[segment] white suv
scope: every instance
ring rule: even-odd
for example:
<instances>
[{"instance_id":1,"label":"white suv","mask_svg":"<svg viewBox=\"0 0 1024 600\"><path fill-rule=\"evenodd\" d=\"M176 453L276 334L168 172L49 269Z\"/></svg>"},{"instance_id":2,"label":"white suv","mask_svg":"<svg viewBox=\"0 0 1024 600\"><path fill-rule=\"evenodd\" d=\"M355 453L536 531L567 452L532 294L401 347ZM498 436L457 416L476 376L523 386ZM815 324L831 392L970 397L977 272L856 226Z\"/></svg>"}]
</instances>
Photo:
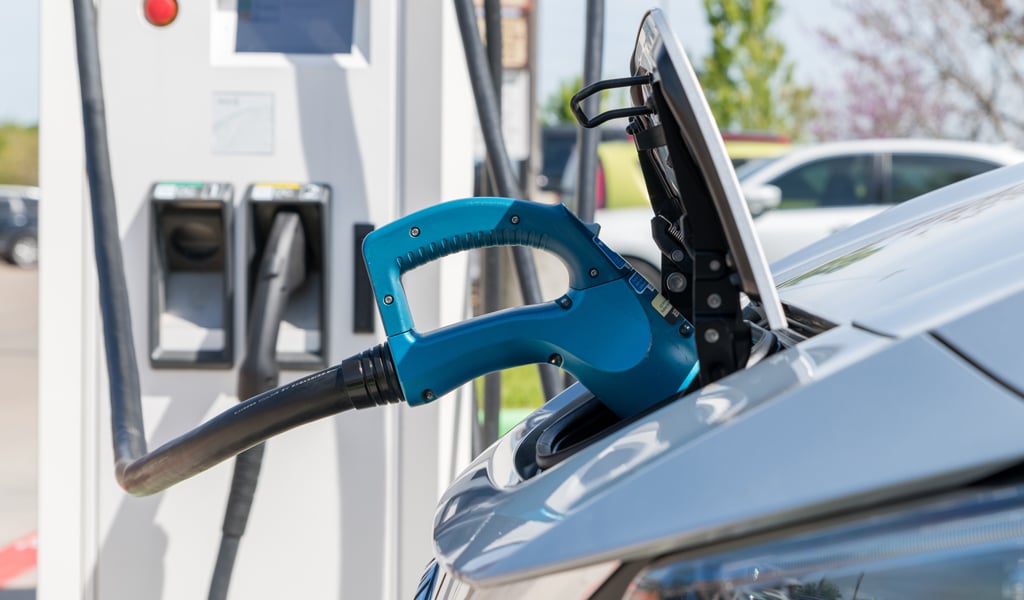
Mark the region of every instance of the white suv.
<instances>
[{"instance_id":1,"label":"white suv","mask_svg":"<svg viewBox=\"0 0 1024 600\"><path fill-rule=\"evenodd\" d=\"M754 217L754 224L768 260L773 262L809 244L905 200L995 168L1024 161L1024 152L1011 147L943 140L897 139L878 139L826 143L798 148L779 157L746 163L736 171ZM652 280L656 281L661 255L651 239L649 222L652 215L650 208L597 211L596 219L601 225L601 238Z\"/></svg>"}]
</instances>

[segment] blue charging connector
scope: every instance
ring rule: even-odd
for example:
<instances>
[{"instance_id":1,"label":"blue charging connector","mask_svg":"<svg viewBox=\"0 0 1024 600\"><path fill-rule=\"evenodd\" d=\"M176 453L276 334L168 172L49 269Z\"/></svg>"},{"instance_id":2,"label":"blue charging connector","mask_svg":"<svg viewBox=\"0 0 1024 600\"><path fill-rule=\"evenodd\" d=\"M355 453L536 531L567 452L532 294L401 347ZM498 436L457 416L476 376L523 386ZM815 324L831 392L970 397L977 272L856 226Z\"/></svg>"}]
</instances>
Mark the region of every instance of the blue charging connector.
<instances>
[{"instance_id":1,"label":"blue charging connector","mask_svg":"<svg viewBox=\"0 0 1024 600\"><path fill-rule=\"evenodd\" d=\"M679 312L622 258L599 240L597 226L585 224L563 205L547 205L502 198L474 198L443 203L404 217L370 234L364 242L363 251L398 378L407 401L413 405L429 402L480 375L520 365L547 362L565 368L619 417L629 417L689 386L699 371L692 329ZM550 251L564 262L569 272L569 290L552 302L503 310L426 333L417 332L400 277L414 268L453 253L474 248L517 244Z\"/></svg>"}]
</instances>

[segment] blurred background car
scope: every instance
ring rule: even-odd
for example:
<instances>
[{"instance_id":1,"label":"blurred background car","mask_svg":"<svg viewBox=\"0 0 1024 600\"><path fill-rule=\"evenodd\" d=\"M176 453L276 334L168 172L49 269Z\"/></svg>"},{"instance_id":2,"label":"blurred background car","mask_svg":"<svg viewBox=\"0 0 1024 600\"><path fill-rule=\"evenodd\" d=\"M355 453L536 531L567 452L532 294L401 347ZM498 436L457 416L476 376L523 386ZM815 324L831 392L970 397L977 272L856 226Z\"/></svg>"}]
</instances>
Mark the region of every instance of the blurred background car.
<instances>
[{"instance_id":1,"label":"blurred background car","mask_svg":"<svg viewBox=\"0 0 1024 600\"><path fill-rule=\"evenodd\" d=\"M541 164L536 180L538 189L542 192L560 194L567 183L564 178L567 173L575 178L575 163L569 171L568 164L570 160L575 161L575 150L579 129L576 125L559 124L544 127L541 131ZM599 129L600 135L599 154L602 146L609 145L614 146L630 140L623 129L616 127L604 127ZM632 142L627 143L632 148Z\"/></svg>"},{"instance_id":2,"label":"blurred background car","mask_svg":"<svg viewBox=\"0 0 1024 600\"><path fill-rule=\"evenodd\" d=\"M1024 161L1024 152L1010 146L943 140L917 139L875 139L825 143L795 148L774 158L748 160L737 169L737 175L754 218L755 227L768 260L773 262L807 245L908 199L999 167ZM661 256L650 235L650 212L645 188L638 186L626 191L606 185L606 194L626 194L630 199L608 198L595 218L602 226L601 237L653 281L657 281ZM638 207L614 211L621 206Z\"/></svg>"},{"instance_id":3,"label":"blurred background car","mask_svg":"<svg viewBox=\"0 0 1024 600\"><path fill-rule=\"evenodd\" d=\"M38 209L39 191L37 187L19 186L0 186L0 257L17 266L24 268L35 266L38 260Z\"/></svg>"}]
</instances>

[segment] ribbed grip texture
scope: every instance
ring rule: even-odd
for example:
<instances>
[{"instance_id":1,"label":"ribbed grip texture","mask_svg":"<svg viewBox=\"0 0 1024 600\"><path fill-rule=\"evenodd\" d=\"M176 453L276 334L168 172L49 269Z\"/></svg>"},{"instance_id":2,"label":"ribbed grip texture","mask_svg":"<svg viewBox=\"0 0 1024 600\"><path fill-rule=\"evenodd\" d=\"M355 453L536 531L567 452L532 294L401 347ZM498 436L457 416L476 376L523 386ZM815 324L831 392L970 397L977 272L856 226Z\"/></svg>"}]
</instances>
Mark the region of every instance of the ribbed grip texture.
<instances>
[{"instance_id":1,"label":"ribbed grip texture","mask_svg":"<svg viewBox=\"0 0 1024 600\"><path fill-rule=\"evenodd\" d=\"M427 245L410 251L403 256L396 257L400 272L404 273L419 266L451 254L472 249L496 246L528 246L540 249L547 248L547 235L533 231L516 228L508 228L488 231L480 231L467 233L431 242Z\"/></svg>"},{"instance_id":2,"label":"ribbed grip texture","mask_svg":"<svg viewBox=\"0 0 1024 600\"><path fill-rule=\"evenodd\" d=\"M350 401L358 409L397 403L405 400L397 375L389 346L385 343L377 346L344 360L341 365L343 384Z\"/></svg>"}]
</instances>

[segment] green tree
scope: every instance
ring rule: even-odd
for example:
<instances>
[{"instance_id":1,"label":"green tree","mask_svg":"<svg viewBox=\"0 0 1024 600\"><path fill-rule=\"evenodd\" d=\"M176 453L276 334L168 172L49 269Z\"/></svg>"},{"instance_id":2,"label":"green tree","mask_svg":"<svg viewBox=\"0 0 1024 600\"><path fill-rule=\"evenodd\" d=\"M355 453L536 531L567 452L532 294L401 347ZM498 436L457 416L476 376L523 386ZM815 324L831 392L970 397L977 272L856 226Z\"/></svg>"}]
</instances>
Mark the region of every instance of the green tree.
<instances>
[{"instance_id":1,"label":"green tree","mask_svg":"<svg viewBox=\"0 0 1024 600\"><path fill-rule=\"evenodd\" d=\"M777 132L799 137L814 114L811 104L812 87L799 85L795 80L793 62L786 60L784 43L771 34L771 26L781 9L775 0L704 0L705 13L712 33L711 53L705 58L701 72L701 84L721 130L734 129Z\"/></svg>"},{"instance_id":2,"label":"green tree","mask_svg":"<svg viewBox=\"0 0 1024 600\"><path fill-rule=\"evenodd\" d=\"M569 105L571 97L582 88L582 76L578 76L560 81L557 89L548 96L542 107L542 123L546 125L567 124L575 124L575 118L572 113Z\"/></svg>"}]
</instances>

